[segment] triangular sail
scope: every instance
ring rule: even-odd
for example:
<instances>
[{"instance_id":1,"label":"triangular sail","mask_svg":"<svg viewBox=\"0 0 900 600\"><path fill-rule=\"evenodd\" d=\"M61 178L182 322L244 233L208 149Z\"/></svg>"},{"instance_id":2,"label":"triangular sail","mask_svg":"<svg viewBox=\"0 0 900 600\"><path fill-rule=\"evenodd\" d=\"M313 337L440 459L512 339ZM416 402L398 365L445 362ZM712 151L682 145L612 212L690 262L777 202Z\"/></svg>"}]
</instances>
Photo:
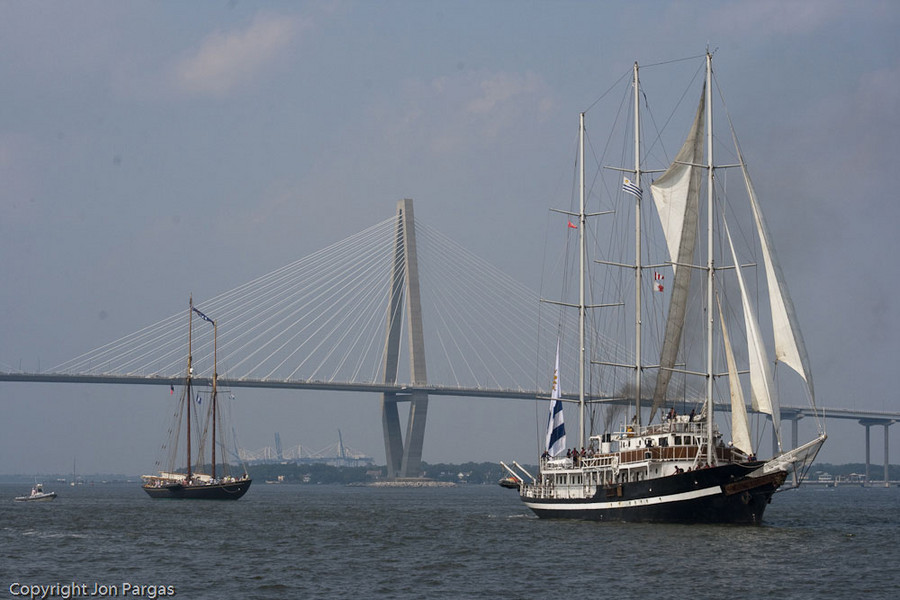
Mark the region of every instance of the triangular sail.
<instances>
[{"instance_id":1,"label":"triangular sail","mask_svg":"<svg viewBox=\"0 0 900 600\"><path fill-rule=\"evenodd\" d=\"M780 432L780 408L774 386L774 382L765 347L756 315L749 298L744 280L727 224L725 224L725 231L734 263L741 294L747 336L750 371L752 409L771 415L779 449L782 447Z\"/></svg>"},{"instance_id":2,"label":"triangular sail","mask_svg":"<svg viewBox=\"0 0 900 600\"><path fill-rule=\"evenodd\" d=\"M733 446L747 454L752 454L752 446L748 416L741 386L737 367L725 320L722 311L721 304L719 301L718 308L727 363L731 401L732 428Z\"/></svg>"},{"instance_id":3,"label":"triangular sail","mask_svg":"<svg viewBox=\"0 0 900 600\"><path fill-rule=\"evenodd\" d=\"M704 128L705 84L696 115L688 136L673 162L663 175L651 184L651 189L666 239L674 272L674 279L659 369L657 377L650 420L664 404L667 390L676 361L684 324L692 268L679 269L677 265L686 265L692 262L695 250L699 220L698 213L701 170L697 165L702 160Z\"/></svg>"},{"instance_id":4,"label":"triangular sail","mask_svg":"<svg viewBox=\"0 0 900 600\"><path fill-rule=\"evenodd\" d=\"M768 227L758 203L756 194L740 149L735 138L735 145L754 215L762 249L768 285L775 344L775 360L786 364L799 374L807 383L811 400L815 404L814 387L807 352L784 276L769 236Z\"/></svg>"}]
</instances>

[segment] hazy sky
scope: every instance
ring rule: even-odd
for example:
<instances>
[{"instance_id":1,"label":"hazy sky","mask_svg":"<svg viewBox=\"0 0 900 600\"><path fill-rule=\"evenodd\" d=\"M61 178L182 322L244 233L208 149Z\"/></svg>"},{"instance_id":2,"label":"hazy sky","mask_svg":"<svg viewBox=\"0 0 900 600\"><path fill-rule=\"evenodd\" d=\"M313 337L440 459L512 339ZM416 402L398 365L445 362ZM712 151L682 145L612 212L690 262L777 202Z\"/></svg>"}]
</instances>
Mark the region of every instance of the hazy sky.
<instances>
[{"instance_id":1,"label":"hazy sky","mask_svg":"<svg viewBox=\"0 0 900 600\"><path fill-rule=\"evenodd\" d=\"M187 296L211 297L349 236L392 215L398 198L413 197L417 216L517 279L535 285L547 212L571 172L571 144L578 115L636 61L651 63L717 50L715 65L777 243L807 342L820 405L900 412L894 377L900 355L900 280L891 259L900 255L897 149L900 132L900 5L890 1L630 2L385 1L381 2L89 2L0 2L0 253L0 370L41 371L184 309ZM168 413L168 389L149 387L0 383L0 473L68 472L75 458L80 472L141 473L152 469ZM347 444L385 461L378 396L241 390L236 407L241 444L250 449L272 444L275 430L286 444L322 448L335 442L339 427ZM535 455L535 408L526 402L433 399L423 457L428 462L507 459L532 460ZM820 455L822 462L863 460L863 428L830 421L831 438ZM881 428L873 434L873 459L882 460Z\"/></svg>"}]
</instances>

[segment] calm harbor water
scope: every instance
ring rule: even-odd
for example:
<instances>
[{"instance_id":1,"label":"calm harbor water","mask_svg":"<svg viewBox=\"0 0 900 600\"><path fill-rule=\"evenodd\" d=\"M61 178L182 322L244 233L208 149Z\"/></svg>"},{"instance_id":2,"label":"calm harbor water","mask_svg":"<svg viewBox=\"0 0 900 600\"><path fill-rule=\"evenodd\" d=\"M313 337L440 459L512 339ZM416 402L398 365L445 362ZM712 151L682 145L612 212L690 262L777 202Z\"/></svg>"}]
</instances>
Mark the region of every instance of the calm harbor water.
<instances>
[{"instance_id":1,"label":"calm harbor water","mask_svg":"<svg viewBox=\"0 0 900 600\"><path fill-rule=\"evenodd\" d=\"M151 501L135 483L54 488L61 496L50 503L15 503L12 497L27 493L27 485L0 484L0 598L29 597L11 584L81 586L90 595L98 584L107 597L163 597L158 586L182 599L225 598L603 598L846 598L900 598L900 488L809 488L777 494L760 527L651 525L537 520L522 506L515 492L494 486L462 486L451 488L384 488L255 484L238 502Z\"/></svg>"}]
</instances>

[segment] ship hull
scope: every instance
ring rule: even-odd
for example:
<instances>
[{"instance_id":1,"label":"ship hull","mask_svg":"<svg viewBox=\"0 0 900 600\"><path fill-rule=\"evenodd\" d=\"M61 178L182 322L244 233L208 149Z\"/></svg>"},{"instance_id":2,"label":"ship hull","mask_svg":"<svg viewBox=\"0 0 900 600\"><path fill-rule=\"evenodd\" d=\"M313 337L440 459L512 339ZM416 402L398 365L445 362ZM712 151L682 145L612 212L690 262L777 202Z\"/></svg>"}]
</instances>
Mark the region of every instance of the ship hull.
<instances>
[{"instance_id":1,"label":"ship hull","mask_svg":"<svg viewBox=\"0 0 900 600\"><path fill-rule=\"evenodd\" d=\"M187 485L176 483L161 486L147 485L142 486L144 490L151 498L160 499L188 499L211 500L236 500L242 497L250 487L252 480L248 479L232 482L203 485Z\"/></svg>"},{"instance_id":2,"label":"ship hull","mask_svg":"<svg viewBox=\"0 0 900 600\"><path fill-rule=\"evenodd\" d=\"M772 496L786 478L786 473L782 471L759 477L747 477L744 465L726 465L644 481L602 486L588 498L527 497L523 491L522 501L540 518L560 518L603 521L685 523L712 523L759 524Z\"/></svg>"},{"instance_id":3,"label":"ship hull","mask_svg":"<svg viewBox=\"0 0 900 600\"><path fill-rule=\"evenodd\" d=\"M14 501L21 502L45 502L54 500L58 495L54 492L47 493L41 493L28 496L16 497Z\"/></svg>"}]
</instances>

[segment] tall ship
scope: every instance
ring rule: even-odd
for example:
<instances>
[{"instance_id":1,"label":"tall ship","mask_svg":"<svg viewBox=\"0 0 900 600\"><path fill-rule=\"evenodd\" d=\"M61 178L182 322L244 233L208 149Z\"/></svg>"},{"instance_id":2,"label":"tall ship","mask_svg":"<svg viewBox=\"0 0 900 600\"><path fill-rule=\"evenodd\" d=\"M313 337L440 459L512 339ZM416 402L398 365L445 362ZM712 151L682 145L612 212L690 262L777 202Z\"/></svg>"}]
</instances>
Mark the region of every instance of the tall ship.
<instances>
[{"instance_id":1,"label":"tall ship","mask_svg":"<svg viewBox=\"0 0 900 600\"><path fill-rule=\"evenodd\" d=\"M191 298L189 302L187 369L169 440L164 447L167 451L167 467L155 475L143 475L142 487L151 498L225 500L235 500L241 498L248 490L252 482L246 470L238 475L231 475L226 457L221 410L217 387L217 323L194 306ZM213 373L211 379L211 389L207 395L206 410L202 410L204 395L199 393L194 384L192 345L193 337L193 318L195 314L213 327ZM182 420L184 424L185 459L183 472L176 470L179 443L182 433ZM203 450L207 441L207 432L210 438L208 453ZM204 456L208 456L210 460L208 466L203 464ZM197 452L193 452L193 444L197 444ZM209 472L202 472L207 467Z\"/></svg>"},{"instance_id":2,"label":"tall ship","mask_svg":"<svg viewBox=\"0 0 900 600\"><path fill-rule=\"evenodd\" d=\"M635 62L623 105L631 108L625 129L633 136L621 156L633 155L633 165L603 167L614 174L615 186L598 186L627 205L634 227L622 233L608 225L604 248L623 247L624 255L596 261L591 267L618 273L601 279L611 288L599 292L634 301L605 302L588 299L586 230L591 218L607 219L603 212L586 211L585 158L585 113L580 114L578 208L566 212L569 229L576 230L580 281L577 302L552 302L578 312L577 347L578 395L561 393L558 340L545 448L535 475L515 461L509 469L523 503L539 517L646 522L759 524L776 491L799 485L827 436L819 417L814 439L787 449L781 437L779 391L786 390L808 402L816 416L813 381L807 353L783 273L730 118L725 119L731 164L717 164L713 153L724 141L713 135L713 90L719 88L712 69L712 56L708 51L695 71L695 81L702 79L701 92L686 138L675 156L657 172L644 168L645 156L658 153L656 137L643 147L641 110L648 102ZM577 444L567 449L563 404L578 409ZM772 432L773 455L765 460L757 458L765 429ZM617 318L620 341L614 341L600 323ZM593 427L606 414L603 430L586 432L586 412ZM644 206L644 190L648 181L653 203ZM728 182L725 172L738 172L737 182ZM738 246L755 254L749 258L738 255ZM587 391L599 379L600 393ZM783 377L794 378L794 384L781 384ZM749 390L751 412L744 398Z\"/></svg>"}]
</instances>

